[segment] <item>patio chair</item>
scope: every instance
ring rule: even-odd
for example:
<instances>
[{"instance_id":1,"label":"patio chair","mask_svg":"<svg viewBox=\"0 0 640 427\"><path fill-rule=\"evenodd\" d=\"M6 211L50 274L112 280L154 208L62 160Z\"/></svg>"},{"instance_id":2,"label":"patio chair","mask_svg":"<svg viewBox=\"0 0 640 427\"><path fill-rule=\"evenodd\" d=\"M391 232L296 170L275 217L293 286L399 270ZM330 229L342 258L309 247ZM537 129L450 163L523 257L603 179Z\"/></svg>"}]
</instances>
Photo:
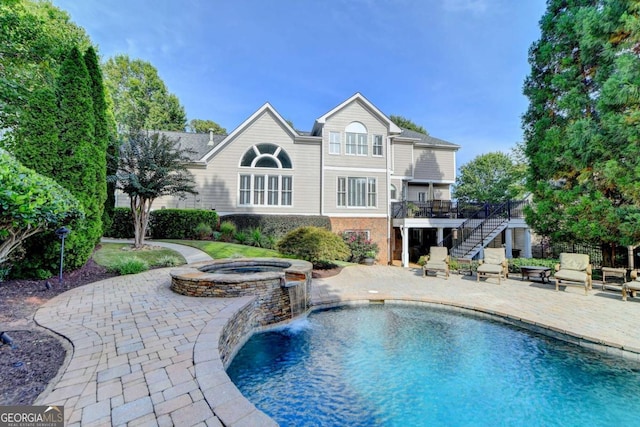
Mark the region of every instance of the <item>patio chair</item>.
<instances>
[{"instance_id":1,"label":"patio chair","mask_svg":"<svg viewBox=\"0 0 640 427\"><path fill-rule=\"evenodd\" d=\"M638 277L638 270L634 270L630 272L631 277L631 281L623 284L622 289L622 298L625 302L629 294L634 298L636 297L636 293L640 290L640 277Z\"/></svg>"},{"instance_id":2,"label":"patio chair","mask_svg":"<svg viewBox=\"0 0 640 427\"><path fill-rule=\"evenodd\" d=\"M436 272L441 271L445 273L445 279L449 279L449 266L450 258L448 254L448 249L445 247L435 246L430 247L430 252L423 267L423 277L426 277L428 272L431 271Z\"/></svg>"},{"instance_id":3,"label":"patio chair","mask_svg":"<svg viewBox=\"0 0 640 427\"><path fill-rule=\"evenodd\" d=\"M501 284L502 278L508 278L508 267L505 250L504 248L484 248L484 258L480 262L477 269L477 281L479 282L481 276L485 277L490 276L498 276L498 284Z\"/></svg>"},{"instance_id":4,"label":"patio chair","mask_svg":"<svg viewBox=\"0 0 640 427\"><path fill-rule=\"evenodd\" d=\"M556 283L556 291L560 290L558 287L561 282L574 285L584 286L585 291L585 295L588 295L588 290L592 289L592 267L589 261L589 256L585 254L561 253L560 256L560 263L555 266L555 272L554 276Z\"/></svg>"}]
</instances>

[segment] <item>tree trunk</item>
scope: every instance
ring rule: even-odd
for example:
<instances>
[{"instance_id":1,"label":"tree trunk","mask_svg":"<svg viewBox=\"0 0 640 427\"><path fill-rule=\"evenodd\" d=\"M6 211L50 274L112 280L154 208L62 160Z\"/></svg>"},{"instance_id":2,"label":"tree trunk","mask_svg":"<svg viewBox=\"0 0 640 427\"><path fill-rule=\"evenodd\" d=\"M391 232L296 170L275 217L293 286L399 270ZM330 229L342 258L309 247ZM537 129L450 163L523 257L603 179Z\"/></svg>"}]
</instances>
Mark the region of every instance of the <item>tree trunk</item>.
<instances>
[{"instance_id":1,"label":"tree trunk","mask_svg":"<svg viewBox=\"0 0 640 427\"><path fill-rule=\"evenodd\" d=\"M148 199L137 196L131 198L131 207L134 223L134 248L138 249L144 247L144 241L148 224L149 215L153 199Z\"/></svg>"}]
</instances>

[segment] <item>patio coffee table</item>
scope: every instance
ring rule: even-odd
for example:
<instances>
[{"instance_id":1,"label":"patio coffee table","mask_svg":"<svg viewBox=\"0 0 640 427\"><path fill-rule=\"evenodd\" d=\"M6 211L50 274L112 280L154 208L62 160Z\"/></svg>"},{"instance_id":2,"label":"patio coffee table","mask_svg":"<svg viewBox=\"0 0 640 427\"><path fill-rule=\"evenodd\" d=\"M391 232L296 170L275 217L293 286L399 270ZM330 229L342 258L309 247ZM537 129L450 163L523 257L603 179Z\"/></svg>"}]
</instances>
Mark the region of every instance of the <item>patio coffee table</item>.
<instances>
[{"instance_id":1,"label":"patio coffee table","mask_svg":"<svg viewBox=\"0 0 640 427\"><path fill-rule=\"evenodd\" d=\"M521 270L522 280L526 278L530 280L530 276L536 276L540 278L543 283L548 283L550 282L549 278L551 273L551 268L547 267L539 266L521 266Z\"/></svg>"}]
</instances>

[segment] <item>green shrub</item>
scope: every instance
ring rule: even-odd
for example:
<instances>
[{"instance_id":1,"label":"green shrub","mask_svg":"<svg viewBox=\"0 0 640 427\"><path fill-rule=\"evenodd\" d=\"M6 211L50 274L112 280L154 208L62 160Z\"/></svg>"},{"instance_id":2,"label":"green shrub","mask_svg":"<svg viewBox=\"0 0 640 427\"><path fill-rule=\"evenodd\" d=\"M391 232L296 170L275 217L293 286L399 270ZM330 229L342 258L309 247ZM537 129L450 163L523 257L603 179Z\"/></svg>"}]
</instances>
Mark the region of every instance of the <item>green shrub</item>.
<instances>
[{"instance_id":1,"label":"green shrub","mask_svg":"<svg viewBox=\"0 0 640 427\"><path fill-rule=\"evenodd\" d=\"M260 247L261 248L266 247L266 237L262 232L260 228L254 228L249 231L249 244L256 247Z\"/></svg>"},{"instance_id":2,"label":"green shrub","mask_svg":"<svg viewBox=\"0 0 640 427\"><path fill-rule=\"evenodd\" d=\"M109 270L113 271L121 275L136 274L148 270L149 266L147 262L139 258L134 256L134 257L121 258L109 266Z\"/></svg>"},{"instance_id":3,"label":"green shrub","mask_svg":"<svg viewBox=\"0 0 640 427\"><path fill-rule=\"evenodd\" d=\"M231 242L234 238L234 235L237 231L236 225L232 222L228 221L222 221L219 228L220 234L220 240L227 242Z\"/></svg>"},{"instance_id":4,"label":"green shrub","mask_svg":"<svg viewBox=\"0 0 640 427\"><path fill-rule=\"evenodd\" d=\"M351 256L349 261L356 263L360 263L366 258L376 258L379 251L378 245L367 238L366 233L352 233L342 233L342 239L351 251Z\"/></svg>"},{"instance_id":5,"label":"green shrub","mask_svg":"<svg viewBox=\"0 0 640 427\"><path fill-rule=\"evenodd\" d=\"M539 266L551 268L553 272L555 265L560 261L557 259L549 259L527 258L514 258L508 260L508 267L510 273L520 273L522 266Z\"/></svg>"},{"instance_id":6,"label":"green shrub","mask_svg":"<svg viewBox=\"0 0 640 427\"><path fill-rule=\"evenodd\" d=\"M168 255L160 258L154 262L153 266L158 267L172 267L180 265L182 263L178 258L173 256Z\"/></svg>"},{"instance_id":7,"label":"green shrub","mask_svg":"<svg viewBox=\"0 0 640 427\"><path fill-rule=\"evenodd\" d=\"M189 209L159 209L151 212L149 223L151 237L155 239L192 239L197 237L193 224L205 224L210 226L212 230L216 228L218 221L218 216L216 212L211 210Z\"/></svg>"},{"instance_id":8,"label":"green shrub","mask_svg":"<svg viewBox=\"0 0 640 427\"><path fill-rule=\"evenodd\" d=\"M212 227L208 224L204 223L200 223L195 227L194 231L195 235L199 240L203 240L211 238L213 231Z\"/></svg>"},{"instance_id":9,"label":"green shrub","mask_svg":"<svg viewBox=\"0 0 640 427\"><path fill-rule=\"evenodd\" d=\"M233 234L233 240L234 240L239 244L245 245L248 241L249 242L250 237L247 232L242 231L238 231Z\"/></svg>"},{"instance_id":10,"label":"green shrub","mask_svg":"<svg viewBox=\"0 0 640 427\"><path fill-rule=\"evenodd\" d=\"M105 231L105 236L113 238L134 238L134 228L132 214L130 208L118 207L114 209L113 216L113 220L109 229Z\"/></svg>"},{"instance_id":11,"label":"green shrub","mask_svg":"<svg viewBox=\"0 0 640 427\"><path fill-rule=\"evenodd\" d=\"M336 260L345 261L349 258L351 254L349 249L341 237L324 228L314 227L301 227L290 232L278 243L277 248L279 252L285 255L291 256L311 262L317 267L323 267L332 263Z\"/></svg>"},{"instance_id":12,"label":"green shrub","mask_svg":"<svg viewBox=\"0 0 640 427\"><path fill-rule=\"evenodd\" d=\"M306 226L312 226L331 230L331 225L329 217L323 216L283 215L236 214L230 214L221 218L222 221L228 221L234 224L238 230L247 230L260 229L263 235L272 236L277 239L298 228Z\"/></svg>"}]
</instances>

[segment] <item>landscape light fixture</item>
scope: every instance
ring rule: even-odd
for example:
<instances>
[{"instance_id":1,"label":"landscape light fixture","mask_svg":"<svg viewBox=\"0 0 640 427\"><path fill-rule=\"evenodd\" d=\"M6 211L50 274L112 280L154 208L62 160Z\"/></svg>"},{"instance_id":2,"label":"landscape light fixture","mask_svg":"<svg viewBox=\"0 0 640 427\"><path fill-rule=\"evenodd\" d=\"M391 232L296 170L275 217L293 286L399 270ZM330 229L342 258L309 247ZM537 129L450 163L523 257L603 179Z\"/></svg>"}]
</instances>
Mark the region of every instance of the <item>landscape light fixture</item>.
<instances>
[{"instance_id":1,"label":"landscape light fixture","mask_svg":"<svg viewBox=\"0 0 640 427\"><path fill-rule=\"evenodd\" d=\"M62 284L63 271L64 251L64 242L66 237L70 232L70 230L63 226L64 227L58 228L55 232L56 236L58 236L61 240L60 264L59 279L59 284Z\"/></svg>"}]
</instances>

